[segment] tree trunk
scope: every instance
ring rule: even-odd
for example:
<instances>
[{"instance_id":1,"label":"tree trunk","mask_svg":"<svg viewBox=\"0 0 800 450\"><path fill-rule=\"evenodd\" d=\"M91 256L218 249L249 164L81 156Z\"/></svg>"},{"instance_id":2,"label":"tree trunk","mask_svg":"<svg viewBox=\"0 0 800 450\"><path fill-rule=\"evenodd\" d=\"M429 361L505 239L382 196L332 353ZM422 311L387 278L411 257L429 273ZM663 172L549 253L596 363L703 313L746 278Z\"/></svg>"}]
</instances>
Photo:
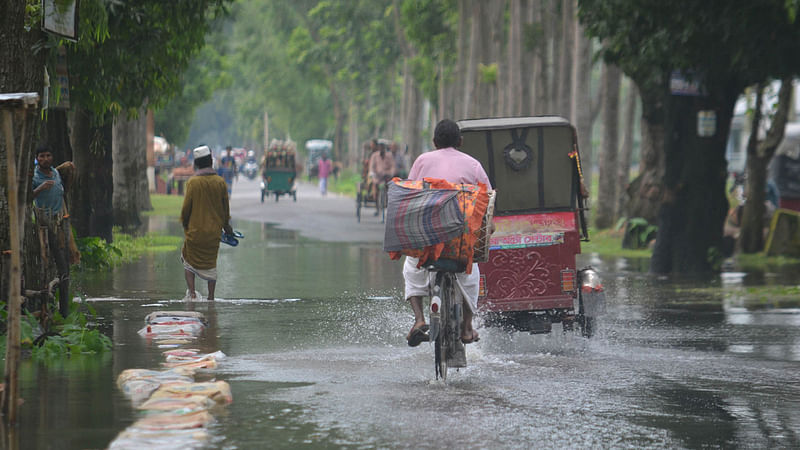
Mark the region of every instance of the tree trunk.
<instances>
[{"instance_id":1,"label":"tree trunk","mask_svg":"<svg viewBox=\"0 0 800 450\"><path fill-rule=\"evenodd\" d=\"M36 269L41 267L38 244L34 247L27 245L33 241L39 243L27 207L31 201L30 196L35 145L40 126L38 107L29 112L30 115L24 128L20 116L14 121L14 140L16 148L10 149L6 147L5 132L0 131L0 212L0 250L11 249L9 234L10 226L9 210L7 160L8 152L12 152L16 156L17 200L24 218L20 232L23 242L21 246L24 283L23 287L38 289L44 282L37 274ZM24 30L26 2L7 0L0 2L0 62L0 93L15 93L38 92L41 106L43 79L43 69L47 52L43 51L32 53L31 49L43 45L43 35L36 26L30 31ZM8 276L10 264L10 255L0 251L0 300L7 301L9 283Z\"/></svg>"},{"instance_id":2,"label":"tree trunk","mask_svg":"<svg viewBox=\"0 0 800 450\"><path fill-rule=\"evenodd\" d=\"M536 76L540 70L538 68L540 63L536 51L536 46L527 39L528 34L527 30L533 26L538 8L536 4L536 0L522 0L521 9L521 14L523 18L521 33L521 43L522 63L520 68L521 72L521 80L522 86L520 102L521 115L529 115L534 114L538 82Z\"/></svg>"},{"instance_id":3,"label":"tree trunk","mask_svg":"<svg viewBox=\"0 0 800 450\"><path fill-rule=\"evenodd\" d=\"M513 116L518 116L522 114L522 103L524 100L522 80L523 69L522 66L522 41L524 21L523 4L524 0L511 0L509 31L507 54L508 60L506 74L507 72L507 87L505 95L507 99L506 113Z\"/></svg>"},{"instance_id":4,"label":"tree trunk","mask_svg":"<svg viewBox=\"0 0 800 450\"><path fill-rule=\"evenodd\" d=\"M578 134L578 143L581 156L583 174L585 178L586 187L591 189L591 182L593 159L592 137L593 123L591 81L592 62L591 47L591 40L585 35L583 26L577 24L575 31L573 77L573 94L572 119Z\"/></svg>"},{"instance_id":5,"label":"tree trunk","mask_svg":"<svg viewBox=\"0 0 800 450\"><path fill-rule=\"evenodd\" d=\"M474 104L479 94L479 86L480 80L478 72L481 43L480 28L482 9L482 2L479 1L474 3L470 9L471 15L468 58L464 83L463 112L462 118L474 118L476 113Z\"/></svg>"},{"instance_id":6,"label":"tree trunk","mask_svg":"<svg viewBox=\"0 0 800 450\"><path fill-rule=\"evenodd\" d=\"M68 125L67 112L62 109L49 109L46 113L46 117L42 124L39 142L48 145L52 151L54 164L57 165L63 162L72 160L72 149L69 141L70 133Z\"/></svg>"},{"instance_id":7,"label":"tree trunk","mask_svg":"<svg viewBox=\"0 0 800 450\"><path fill-rule=\"evenodd\" d=\"M487 65L496 64L497 75L493 81L485 83L488 94L488 103L483 110L485 114L492 116L507 116L506 106L508 101L507 91L501 88L501 81L507 72L507 58L503 57L507 42L505 17L507 10L507 0L496 0L487 4L488 8L484 30L484 34L491 39L484 48L485 49L484 60Z\"/></svg>"},{"instance_id":8,"label":"tree trunk","mask_svg":"<svg viewBox=\"0 0 800 450\"><path fill-rule=\"evenodd\" d=\"M356 164L359 159L360 148L359 143L359 113L358 108L352 99L351 99L348 111L348 144L347 159L339 162L346 163L347 167L356 166Z\"/></svg>"},{"instance_id":9,"label":"tree trunk","mask_svg":"<svg viewBox=\"0 0 800 450\"><path fill-rule=\"evenodd\" d=\"M96 236L112 243L113 212L112 139L112 128L110 123L96 126L92 124L89 114L84 110L78 110L73 114L72 138L73 158L77 171L75 183L70 193L70 203L73 209L71 213L71 224L79 237Z\"/></svg>"},{"instance_id":10,"label":"tree trunk","mask_svg":"<svg viewBox=\"0 0 800 450\"><path fill-rule=\"evenodd\" d=\"M552 114L551 104L550 103L552 88L550 81L551 64L550 49L552 43L551 34L552 22L553 18L550 13L550 9L544 4L543 0L534 0L533 12L534 18L534 24L539 26L542 32L536 44L535 50L536 58L536 63L534 77L534 95L532 109L532 114Z\"/></svg>"},{"instance_id":11,"label":"tree trunk","mask_svg":"<svg viewBox=\"0 0 800 450\"><path fill-rule=\"evenodd\" d=\"M575 41L575 32L578 20L574 7L573 0L561 1L561 33L559 50L560 58L559 75L557 79L558 85L558 113L563 117L568 119L572 117L572 82L573 64Z\"/></svg>"},{"instance_id":12,"label":"tree trunk","mask_svg":"<svg viewBox=\"0 0 800 450\"><path fill-rule=\"evenodd\" d=\"M629 79L628 80L624 111L623 136L623 141L620 150L616 191L617 192L616 217L629 217L624 209L626 202L626 193L630 180L630 168L633 151L634 143L635 117L638 95L635 84Z\"/></svg>"},{"instance_id":13,"label":"tree trunk","mask_svg":"<svg viewBox=\"0 0 800 450\"><path fill-rule=\"evenodd\" d=\"M619 95L621 80L621 71L616 65L605 64L603 77L603 138L598 170L599 170L598 201L594 213L595 225L602 229L611 228L616 220L614 213L617 200L616 183L617 183L619 135Z\"/></svg>"},{"instance_id":14,"label":"tree trunk","mask_svg":"<svg viewBox=\"0 0 800 450\"><path fill-rule=\"evenodd\" d=\"M403 141L409 148L411 161L414 161L421 153L422 142L421 135L423 115L423 107L422 94L411 74L410 66L411 64L410 57L405 57L404 70L404 87L403 94L404 100L403 121Z\"/></svg>"},{"instance_id":15,"label":"tree trunk","mask_svg":"<svg viewBox=\"0 0 800 450\"><path fill-rule=\"evenodd\" d=\"M764 249L764 219L766 212L766 194L767 170L768 160L754 156L748 155L746 162L746 200L743 207L739 240L740 250L744 253L756 253Z\"/></svg>"},{"instance_id":16,"label":"tree trunk","mask_svg":"<svg viewBox=\"0 0 800 450\"><path fill-rule=\"evenodd\" d=\"M347 117L344 111L338 90L333 79L333 75L329 75L329 80L331 80L329 84L333 106L334 120L334 131L332 155L332 159L336 161L341 161L342 157L342 150L341 148L344 142L344 132Z\"/></svg>"},{"instance_id":17,"label":"tree trunk","mask_svg":"<svg viewBox=\"0 0 800 450\"><path fill-rule=\"evenodd\" d=\"M642 217L652 224L656 223L659 209L663 194L663 184L665 161L664 144L666 136L664 117L663 99L658 95L639 89L642 99L642 112L640 124L641 134L641 140L639 174L629 185L626 196L628 200L625 209L628 213L628 217Z\"/></svg>"},{"instance_id":18,"label":"tree trunk","mask_svg":"<svg viewBox=\"0 0 800 450\"><path fill-rule=\"evenodd\" d=\"M665 192L658 214L658 234L651 261L651 271L658 273L702 274L718 270L722 255L722 231L728 205L725 190L727 171L725 151L734 105L740 90L732 83L725 83L723 79L708 83L709 89L716 89L706 97L669 96L665 88L665 129L671 130L665 137L665 169L663 183ZM702 110L714 110L717 118L715 134L710 137L699 137L697 131L697 113Z\"/></svg>"},{"instance_id":19,"label":"tree trunk","mask_svg":"<svg viewBox=\"0 0 800 450\"><path fill-rule=\"evenodd\" d=\"M544 4L544 19L542 24L544 29L545 37L545 45L547 56L549 62L546 67L546 72L547 81L545 94L547 99L546 108L543 113L546 114L561 114L560 110L560 87L559 83L562 75L560 71L562 67L561 62L563 57L562 50L563 35L561 31L564 25L563 20L562 9L559 2L551 1L546 1Z\"/></svg>"},{"instance_id":20,"label":"tree trunk","mask_svg":"<svg viewBox=\"0 0 800 450\"><path fill-rule=\"evenodd\" d=\"M147 129L146 108L141 108L136 118L124 113L114 119L112 128L113 192L112 200L114 223L127 232L135 230L141 225L141 211L150 207L149 194L146 175L147 165Z\"/></svg>"},{"instance_id":21,"label":"tree trunk","mask_svg":"<svg viewBox=\"0 0 800 450\"><path fill-rule=\"evenodd\" d=\"M792 102L792 79L784 79L778 95L778 108L772 119L770 127L764 140L759 142L757 133L752 131L747 148L746 172L747 176L745 202L742 215L742 226L740 234L740 250L745 253L755 253L761 251L764 246L764 219L766 211L765 203L766 199L767 168L778 146L783 139L785 128ZM751 130L758 130L761 117L760 108L762 91L759 89L757 105L752 124Z\"/></svg>"},{"instance_id":22,"label":"tree trunk","mask_svg":"<svg viewBox=\"0 0 800 450\"><path fill-rule=\"evenodd\" d=\"M469 19L471 4L470 0L460 0L458 3L458 14L459 20L458 24L457 57L457 68L455 73L454 88L453 92L454 112L456 120L466 118L466 102L465 104L468 83L469 57Z\"/></svg>"}]
</instances>

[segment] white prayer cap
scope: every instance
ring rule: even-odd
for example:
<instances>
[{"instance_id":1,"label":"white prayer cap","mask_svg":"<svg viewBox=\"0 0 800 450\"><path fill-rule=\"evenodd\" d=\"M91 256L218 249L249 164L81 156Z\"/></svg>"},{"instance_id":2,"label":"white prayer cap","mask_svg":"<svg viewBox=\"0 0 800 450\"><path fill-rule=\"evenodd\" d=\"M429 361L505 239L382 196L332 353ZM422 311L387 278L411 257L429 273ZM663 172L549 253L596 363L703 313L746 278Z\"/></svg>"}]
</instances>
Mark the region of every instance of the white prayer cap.
<instances>
[{"instance_id":1,"label":"white prayer cap","mask_svg":"<svg viewBox=\"0 0 800 450\"><path fill-rule=\"evenodd\" d=\"M194 157L195 159L200 158L211 155L211 152L208 146L202 146L195 148L193 151Z\"/></svg>"}]
</instances>

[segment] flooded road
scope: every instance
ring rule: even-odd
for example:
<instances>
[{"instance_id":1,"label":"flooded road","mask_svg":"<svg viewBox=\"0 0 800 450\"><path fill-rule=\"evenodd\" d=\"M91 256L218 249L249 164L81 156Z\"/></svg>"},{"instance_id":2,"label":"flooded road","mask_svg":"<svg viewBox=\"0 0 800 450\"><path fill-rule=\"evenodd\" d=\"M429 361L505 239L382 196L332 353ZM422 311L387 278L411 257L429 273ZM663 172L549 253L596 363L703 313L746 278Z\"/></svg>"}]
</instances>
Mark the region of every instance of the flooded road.
<instances>
[{"instance_id":1,"label":"flooded road","mask_svg":"<svg viewBox=\"0 0 800 450\"><path fill-rule=\"evenodd\" d=\"M205 377L228 381L233 391L234 402L216 413L209 448L601 448L794 447L800 445L800 309L789 307L754 308L747 301L724 295L727 289L749 283L747 274L727 273L710 282L657 279L639 270L641 261L609 260L581 254L580 265L593 264L604 277L609 306L597 336L589 340L556 330L550 335L510 334L481 327L481 342L467 347L468 368L449 373L447 383L434 382L433 347L408 348L404 338L413 316L402 298L401 263L389 260L378 243L322 242L264 224L239 220L235 226L247 236L237 248L222 246L219 261L218 302L182 302L185 285L177 252L148 255L140 261L84 281L83 287L103 329L113 335L114 352L104 358L80 358L48 368L28 360L23 363L20 448L103 448L138 416L114 383L117 375L127 368L159 368L162 350L137 335L146 314L156 310L196 310L204 313L210 322L198 345L204 351L222 350L229 357ZM178 234L177 222L155 224Z\"/></svg>"}]
</instances>

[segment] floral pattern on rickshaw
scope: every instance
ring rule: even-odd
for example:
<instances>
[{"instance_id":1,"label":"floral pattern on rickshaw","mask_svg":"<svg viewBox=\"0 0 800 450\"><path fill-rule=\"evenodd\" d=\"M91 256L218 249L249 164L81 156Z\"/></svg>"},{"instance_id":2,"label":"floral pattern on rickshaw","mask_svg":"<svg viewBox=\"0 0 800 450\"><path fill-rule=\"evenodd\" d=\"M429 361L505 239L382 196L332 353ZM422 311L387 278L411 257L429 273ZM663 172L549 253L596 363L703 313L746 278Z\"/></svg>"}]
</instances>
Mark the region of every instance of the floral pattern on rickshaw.
<instances>
[{"instance_id":1,"label":"floral pattern on rickshaw","mask_svg":"<svg viewBox=\"0 0 800 450\"><path fill-rule=\"evenodd\" d=\"M548 264L542 254L536 251L529 251L524 249L502 252L490 253L489 263L495 268L492 275L495 281L492 286L492 298L527 298L544 295L549 287L555 286L554 279L560 268L555 264Z\"/></svg>"}]
</instances>

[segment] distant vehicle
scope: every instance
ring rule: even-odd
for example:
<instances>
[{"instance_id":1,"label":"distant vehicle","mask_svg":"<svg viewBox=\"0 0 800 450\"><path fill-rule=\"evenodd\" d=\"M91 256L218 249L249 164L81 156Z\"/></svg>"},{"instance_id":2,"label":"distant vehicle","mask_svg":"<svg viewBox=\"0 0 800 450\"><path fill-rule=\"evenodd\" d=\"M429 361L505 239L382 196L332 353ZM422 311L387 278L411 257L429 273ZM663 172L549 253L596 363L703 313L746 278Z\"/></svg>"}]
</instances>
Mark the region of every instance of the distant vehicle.
<instances>
[{"instance_id":1,"label":"distant vehicle","mask_svg":"<svg viewBox=\"0 0 800 450\"><path fill-rule=\"evenodd\" d=\"M251 180L255 179L258 174L258 163L254 160L249 160L245 162L242 172L247 178Z\"/></svg>"},{"instance_id":2,"label":"distant vehicle","mask_svg":"<svg viewBox=\"0 0 800 450\"><path fill-rule=\"evenodd\" d=\"M277 140L273 140L270 144L263 158L263 169L261 187L261 203L271 194L273 193L276 203L283 194L291 195L296 203L297 198L296 193L297 189L296 184L296 169L295 158L296 152L295 143L289 140L285 141Z\"/></svg>"},{"instance_id":3,"label":"distant vehicle","mask_svg":"<svg viewBox=\"0 0 800 450\"><path fill-rule=\"evenodd\" d=\"M306 141L305 145L307 152L307 161L306 170L308 178L318 177L318 162L322 154L325 153L330 157L333 146L333 142L329 140L313 139Z\"/></svg>"}]
</instances>

